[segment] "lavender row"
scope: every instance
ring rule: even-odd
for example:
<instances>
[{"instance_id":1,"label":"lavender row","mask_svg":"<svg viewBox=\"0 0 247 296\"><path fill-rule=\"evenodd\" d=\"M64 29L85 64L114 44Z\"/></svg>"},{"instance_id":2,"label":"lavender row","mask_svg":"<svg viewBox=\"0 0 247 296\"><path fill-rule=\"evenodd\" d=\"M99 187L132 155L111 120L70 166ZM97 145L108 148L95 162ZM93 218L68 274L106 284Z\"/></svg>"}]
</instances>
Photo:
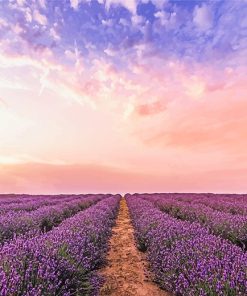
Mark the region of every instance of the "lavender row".
<instances>
[{"instance_id":1,"label":"lavender row","mask_svg":"<svg viewBox=\"0 0 247 296\"><path fill-rule=\"evenodd\" d=\"M216 199L206 198L202 196L202 197L191 198L189 202L194 204L205 205L203 206L208 206L214 210L220 211L228 213L235 215L243 215L247 216L247 201L243 200L232 200L232 198L225 198L224 196Z\"/></svg>"},{"instance_id":2,"label":"lavender row","mask_svg":"<svg viewBox=\"0 0 247 296\"><path fill-rule=\"evenodd\" d=\"M48 196L41 199L35 197L31 199L27 199L22 202L14 202L6 204L1 205L0 208L0 215L4 214L10 211L32 211L37 209L43 206L50 205L52 206L65 201L69 201L75 199L74 195L73 197L69 196L67 197L62 199L58 198L54 198L50 196Z\"/></svg>"},{"instance_id":3,"label":"lavender row","mask_svg":"<svg viewBox=\"0 0 247 296\"><path fill-rule=\"evenodd\" d=\"M79 198L77 197L72 200L63 202L62 201L58 204L53 206L47 206L41 207L35 211L27 212L20 212L10 211L3 215L0 215L0 243L6 242L16 236L30 232L35 232L39 233L40 231L45 232L51 230L55 226L56 226L60 223L65 219L72 216L78 212L88 207L102 199L102 195L88 197L83 197Z\"/></svg>"},{"instance_id":4,"label":"lavender row","mask_svg":"<svg viewBox=\"0 0 247 296\"><path fill-rule=\"evenodd\" d=\"M186 220L192 222L198 222L203 226L209 229L211 233L221 236L222 238L230 240L231 242L240 246L245 250L247 246L247 216L237 215L232 215L232 214L214 210L212 208L205 206L201 204L188 203L180 201L166 199L161 197L156 197L155 195L147 197L148 196L143 195L143 197L151 201L158 207L163 211L174 217L182 220Z\"/></svg>"},{"instance_id":5,"label":"lavender row","mask_svg":"<svg viewBox=\"0 0 247 296\"><path fill-rule=\"evenodd\" d=\"M0 194L0 206L5 205L3 204L18 203L22 203L27 201L28 200L33 198L33 196L32 195L22 194Z\"/></svg>"},{"instance_id":6,"label":"lavender row","mask_svg":"<svg viewBox=\"0 0 247 296\"><path fill-rule=\"evenodd\" d=\"M12 201L9 199L0 200L0 214L10 211L23 211L21 210L30 211L35 210L41 206L48 205L54 205L62 201L68 201L73 199L78 198L89 196L90 195L39 195L31 195L33 196L24 197L24 198L20 197L17 199L11 199Z\"/></svg>"},{"instance_id":7,"label":"lavender row","mask_svg":"<svg viewBox=\"0 0 247 296\"><path fill-rule=\"evenodd\" d=\"M232 214L247 215L247 196L243 194L222 194L202 193L198 194L194 193L187 193L183 194L179 193L166 193L162 194L155 194L156 198L157 196L167 199L165 200L170 200L181 201L190 203L195 204L200 204L211 207L212 209Z\"/></svg>"},{"instance_id":8,"label":"lavender row","mask_svg":"<svg viewBox=\"0 0 247 296\"><path fill-rule=\"evenodd\" d=\"M50 200L54 199L58 199L61 200L61 199L74 196L75 195L62 195L64 194L58 195L38 195L20 194L0 194L0 206L1 206L13 203L19 204L23 204L29 201L35 200L39 200L41 201L45 199L50 199Z\"/></svg>"},{"instance_id":9,"label":"lavender row","mask_svg":"<svg viewBox=\"0 0 247 296\"><path fill-rule=\"evenodd\" d=\"M11 295L14 296L20 295L25 296L38 296L45 295L49 296L60 295L66 296L79 295L95 295L100 285L101 280L95 272L104 260L107 249L107 242L118 211L120 196L111 196L102 200L95 205L62 222L59 226L47 233L27 240L22 238L16 238L8 244L5 244L0 251L0 295L5 296Z\"/></svg>"},{"instance_id":10,"label":"lavender row","mask_svg":"<svg viewBox=\"0 0 247 296\"><path fill-rule=\"evenodd\" d=\"M178 220L168 215L163 213L150 202L139 197L128 196L127 201L139 248L147 252L147 256L154 279L162 288L179 296L224 296L242 296L247 295L247 255L238 247L216 236L210 234L208 230L197 223L192 223Z\"/></svg>"}]
</instances>

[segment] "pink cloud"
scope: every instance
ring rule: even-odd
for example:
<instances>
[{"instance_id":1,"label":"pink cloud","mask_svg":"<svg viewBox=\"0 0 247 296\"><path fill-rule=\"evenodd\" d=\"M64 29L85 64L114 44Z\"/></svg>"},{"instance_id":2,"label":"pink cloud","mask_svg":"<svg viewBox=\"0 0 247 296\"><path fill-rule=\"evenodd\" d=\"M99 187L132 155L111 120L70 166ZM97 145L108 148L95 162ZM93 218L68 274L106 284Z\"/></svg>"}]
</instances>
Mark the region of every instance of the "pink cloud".
<instances>
[{"instance_id":1,"label":"pink cloud","mask_svg":"<svg viewBox=\"0 0 247 296\"><path fill-rule=\"evenodd\" d=\"M0 168L0 184L2 192L31 192L35 193L42 192L50 193L67 192L107 192L109 191L116 192L132 190L143 187L143 181L148 182L150 175L142 173L135 173L118 168L91 164L92 165L50 165L46 164L28 163L30 164L6 165L2 165Z\"/></svg>"},{"instance_id":2,"label":"pink cloud","mask_svg":"<svg viewBox=\"0 0 247 296\"><path fill-rule=\"evenodd\" d=\"M0 169L0 185L4 192L55 192L118 191L220 191L243 190L246 176L247 160L245 154L247 127L246 79L243 69L219 69L215 66L191 65L172 60L166 61L159 59L151 63L137 63L128 65L128 71L120 70L101 59L95 59L90 68L85 67L79 53L69 55L70 65L60 65L48 51L43 51L40 56L34 51L32 57L0 54L0 71L5 80L13 78L7 74L15 70L16 76L21 75L21 82L29 89L4 90L3 97L10 99L13 114L2 114L0 120L1 126L8 126L8 130L3 129L0 153L8 159L15 154L27 154L30 160L41 159L59 159L63 163L79 163L63 165L40 163L21 164L4 162ZM78 58L82 67L77 72Z\"/></svg>"},{"instance_id":3,"label":"pink cloud","mask_svg":"<svg viewBox=\"0 0 247 296\"><path fill-rule=\"evenodd\" d=\"M0 167L0 180L1 192L6 193L14 192L19 193L25 192L34 194L43 193L72 193L105 192L118 192L122 193L131 192L170 192L174 191L181 192L189 192L193 189L196 192L207 192L211 191L216 192L246 192L247 170L245 169L213 170L200 173L194 175L189 172L179 172L175 174L154 175L140 172L132 172L112 167L93 165L73 165L67 166L29 163L31 164L7 165Z\"/></svg>"},{"instance_id":4,"label":"pink cloud","mask_svg":"<svg viewBox=\"0 0 247 296\"><path fill-rule=\"evenodd\" d=\"M244 136L247 132L247 116L246 118L247 102L245 99L245 86L241 83L237 83L229 87L221 86L217 86L212 94L212 88L208 88L200 101L195 103L187 102L187 106L183 106L183 101L179 101L175 111L170 108L166 110L170 115L170 120L169 127L164 127L163 132L159 131L156 135L152 130L153 135L150 138L151 143L161 145L171 145L176 147L181 146L188 149L195 147L200 147L206 149L222 148L222 153L231 150L235 150L235 152L243 152L247 143Z\"/></svg>"},{"instance_id":5,"label":"pink cloud","mask_svg":"<svg viewBox=\"0 0 247 296\"><path fill-rule=\"evenodd\" d=\"M142 116L153 115L164 111L165 109L165 107L163 103L159 101L158 101L151 103L141 104L136 107L136 111L138 115Z\"/></svg>"},{"instance_id":6,"label":"pink cloud","mask_svg":"<svg viewBox=\"0 0 247 296\"><path fill-rule=\"evenodd\" d=\"M36 8L33 12L33 19L41 25L45 26L47 23L47 19L45 15L41 14L39 10L37 9Z\"/></svg>"}]
</instances>

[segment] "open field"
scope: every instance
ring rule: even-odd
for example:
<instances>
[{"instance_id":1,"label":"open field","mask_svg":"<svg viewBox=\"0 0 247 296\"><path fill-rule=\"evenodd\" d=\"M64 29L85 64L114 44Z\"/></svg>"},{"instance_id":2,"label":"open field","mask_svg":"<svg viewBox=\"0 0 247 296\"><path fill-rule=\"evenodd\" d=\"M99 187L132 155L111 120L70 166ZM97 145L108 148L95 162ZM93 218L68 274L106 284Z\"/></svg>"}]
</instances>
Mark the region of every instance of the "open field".
<instances>
[{"instance_id":1,"label":"open field","mask_svg":"<svg viewBox=\"0 0 247 296\"><path fill-rule=\"evenodd\" d=\"M247 0L0 0L0 296L247 296L247 32Z\"/></svg>"},{"instance_id":2,"label":"open field","mask_svg":"<svg viewBox=\"0 0 247 296\"><path fill-rule=\"evenodd\" d=\"M0 260L0 296L38 295L119 295L162 296L181 295L204 296L231 295L247 295L247 257L246 252L247 230L246 195L180 194L128 194L124 197L117 195L90 194L86 195L38 196L0 196L0 241L1 245Z\"/></svg>"}]
</instances>

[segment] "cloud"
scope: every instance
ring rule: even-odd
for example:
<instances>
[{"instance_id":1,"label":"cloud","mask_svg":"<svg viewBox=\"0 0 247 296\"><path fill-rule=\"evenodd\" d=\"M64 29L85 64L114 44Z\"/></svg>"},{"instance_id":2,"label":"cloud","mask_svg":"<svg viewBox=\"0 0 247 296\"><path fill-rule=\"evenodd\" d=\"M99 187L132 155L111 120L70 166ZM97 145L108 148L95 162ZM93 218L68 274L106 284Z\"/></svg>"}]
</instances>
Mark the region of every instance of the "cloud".
<instances>
[{"instance_id":1,"label":"cloud","mask_svg":"<svg viewBox=\"0 0 247 296\"><path fill-rule=\"evenodd\" d=\"M80 3L85 2L85 3L89 3L92 1L90 0L70 0L70 4L71 6L74 10L78 10ZM99 3L103 3L104 0L100 1L102 0L98 0Z\"/></svg>"},{"instance_id":2,"label":"cloud","mask_svg":"<svg viewBox=\"0 0 247 296\"><path fill-rule=\"evenodd\" d=\"M104 51L108 56L113 57L118 53L109 47L104 50Z\"/></svg>"},{"instance_id":3,"label":"cloud","mask_svg":"<svg viewBox=\"0 0 247 296\"><path fill-rule=\"evenodd\" d=\"M145 19L143 16L138 15L134 15L131 17L132 25L134 26L138 26L144 23Z\"/></svg>"},{"instance_id":4,"label":"cloud","mask_svg":"<svg viewBox=\"0 0 247 296\"><path fill-rule=\"evenodd\" d=\"M18 35L24 32L24 28L17 23L18 24L13 25L12 27L12 31L17 35Z\"/></svg>"},{"instance_id":5,"label":"cloud","mask_svg":"<svg viewBox=\"0 0 247 296\"><path fill-rule=\"evenodd\" d=\"M112 166L92 164L62 165L34 163L24 164L10 164L0 165L0 180L1 192L32 193L83 193L122 192L141 190L148 190L151 183L153 190L157 185L157 178L149 174L145 174L141 172L135 172Z\"/></svg>"},{"instance_id":6,"label":"cloud","mask_svg":"<svg viewBox=\"0 0 247 296\"><path fill-rule=\"evenodd\" d=\"M30 8L26 8L25 11L25 18L28 23L31 23L33 18L31 13L31 9Z\"/></svg>"},{"instance_id":7,"label":"cloud","mask_svg":"<svg viewBox=\"0 0 247 296\"><path fill-rule=\"evenodd\" d=\"M151 2L155 5L157 9L163 9L166 3L167 5L168 1L169 0L151 0Z\"/></svg>"},{"instance_id":8,"label":"cloud","mask_svg":"<svg viewBox=\"0 0 247 296\"><path fill-rule=\"evenodd\" d=\"M166 25L168 23L170 14L164 11L157 11L154 15L156 18L160 19L161 25Z\"/></svg>"},{"instance_id":9,"label":"cloud","mask_svg":"<svg viewBox=\"0 0 247 296\"><path fill-rule=\"evenodd\" d=\"M151 103L147 103L141 104L137 106L136 105L135 111L138 115L143 116L155 115L156 114L164 111L166 107L165 107L164 103L160 101L158 101Z\"/></svg>"},{"instance_id":10,"label":"cloud","mask_svg":"<svg viewBox=\"0 0 247 296\"><path fill-rule=\"evenodd\" d=\"M11 56L0 54L0 68L7 69L19 68L28 70L32 69L32 71L36 72L39 77L40 87L40 94L43 94L44 89L48 89L52 91L62 98L74 101L80 104L86 103L94 107L93 101L83 92L81 84L77 79L77 73L72 69L64 67L49 60L49 56L43 55L43 59L38 60L27 56ZM9 81L1 79L0 84L1 87L27 90L26 81L25 83Z\"/></svg>"},{"instance_id":11,"label":"cloud","mask_svg":"<svg viewBox=\"0 0 247 296\"><path fill-rule=\"evenodd\" d=\"M200 78L195 75L193 75L187 78L189 79L185 79L183 85L185 89L185 94L192 98L200 98L204 94L206 86L205 85L205 81L201 78Z\"/></svg>"},{"instance_id":12,"label":"cloud","mask_svg":"<svg viewBox=\"0 0 247 296\"><path fill-rule=\"evenodd\" d=\"M0 89L4 89L7 88L5 89L20 90L28 90L29 88L29 87L20 82L12 80L8 80L4 78L0 78Z\"/></svg>"},{"instance_id":13,"label":"cloud","mask_svg":"<svg viewBox=\"0 0 247 296\"><path fill-rule=\"evenodd\" d=\"M57 194L61 193L65 194L76 193L112 193L143 192L217 192L225 193L230 192L234 193L246 192L247 170L243 168L231 168L222 170L218 168L201 171L194 174L189 171L182 170L176 174L163 173L163 175L157 175L127 170L112 166L91 164L63 165L59 165L32 163L27 164L6 164L0 166L0 184L2 193L14 193L45 194Z\"/></svg>"},{"instance_id":14,"label":"cloud","mask_svg":"<svg viewBox=\"0 0 247 296\"><path fill-rule=\"evenodd\" d=\"M74 61L75 59L75 55L74 51L67 49L66 49L64 53L66 57L70 60Z\"/></svg>"},{"instance_id":15,"label":"cloud","mask_svg":"<svg viewBox=\"0 0 247 296\"><path fill-rule=\"evenodd\" d=\"M80 2L79 0L70 0L70 4L73 9L77 10Z\"/></svg>"},{"instance_id":16,"label":"cloud","mask_svg":"<svg viewBox=\"0 0 247 296\"><path fill-rule=\"evenodd\" d=\"M33 12L33 19L41 25L45 26L46 24L47 26L47 20L46 16L40 13L38 9L35 9Z\"/></svg>"},{"instance_id":17,"label":"cloud","mask_svg":"<svg viewBox=\"0 0 247 296\"><path fill-rule=\"evenodd\" d=\"M64 1L57 1L56 8L44 1L35 1L27 8L28 1L18 0L19 6L11 0L11 11L7 5L4 14L13 16L11 23L4 19L0 19L0 78L1 96L8 99L9 109L0 108L1 161L4 166L0 172L0 182L6 190L31 191L37 192L44 189L48 191L95 190L122 189L127 190L199 188L217 188L217 183L230 188L231 178L241 187L234 173L238 174L241 182L245 181L247 163L246 154L246 82L246 42L244 38L246 7L238 1L212 2L205 4L194 3L194 9L189 9L184 1L179 3L154 0L152 5L146 0L141 1L149 4L142 8L139 1L107 0L98 2L105 5L82 5L91 1L71 0L71 7L76 11L65 10ZM63 166L48 160L57 158L64 160ZM107 163L102 166L92 158L96 156ZM68 165L73 160L82 163L78 165ZM91 165L83 164L89 158L93 160ZM152 17L144 10L152 8ZM100 179L100 184L95 184L95 179ZM30 152L29 158L23 155Z\"/></svg>"},{"instance_id":18,"label":"cloud","mask_svg":"<svg viewBox=\"0 0 247 296\"><path fill-rule=\"evenodd\" d=\"M120 6L124 7L129 10L132 14L136 14L136 11L138 3L137 0L106 0L105 3L106 9L109 10L112 5L122 5Z\"/></svg>"},{"instance_id":19,"label":"cloud","mask_svg":"<svg viewBox=\"0 0 247 296\"><path fill-rule=\"evenodd\" d=\"M106 101L109 103L114 102L113 97L117 95L119 96L118 91L122 92L121 97L126 95L127 92L131 92L128 88L128 80L123 77L121 78L114 68L109 64L99 60L95 60L94 65L90 68L85 69L80 52L75 41L73 52L67 49L66 55L75 65L65 66L55 62L53 56L51 56L45 52L40 54L36 53L32 58L29 56L24 56L0 54L0 69L13 69L26 72L25 81L29 77L28 73L33 72L38 78L37 82L40 84L40 89L36 91L41 95L47 90L51 91L59 97L68 101L74 102L80 105L87 105L94 109L95 109L97 104ZM1 87L5 87L19 89L26 89L26 82L18 82L3 80L0 80ZM29 87L33 88L32 83ZM121 102L120 96L118 102Z\"/></svg>"},{"instance_id":20,"label":"cloud","mask_svg":"<svg viewBox=\"0 0 247 296\"><path fill-rule=\"evenodd\" d=\"M153 14L155 18L145 14L140 3L149 3L149 1L132 0L128 1L118 0L107 0L99 3L106 4L98 6L99 18L100 25L95 26L95 19L92 15L90 19L83 18L77 28L73 26L68 27L64 20L68 18L68 14L63 10L63 1L52 11L48 5L45 11L40 5L38 1L29 8L25 6L20 7L14 18L13 24L19 24L23 31L15 36L8 34L8 38L13 39L16 45L10 48L19 48L20 38L24 39L28 42L30 47L39 44L49 47L61 47L70 34L75 34L75 39L84 39L79 45L87 49L88 55L106 49L108 57L123 63L128 60L126 64L138 54L135 45L145 44L151 47L140 59L152 55L175 56L179 59L205 60L219 63L222 60L227 61L226 57L235 58L241 54L244 60L246 46L243 32L245 21L245 8L241 1L218 3L220 2L195 3L194 9L186 9L185 4L178 5L172 2L160 0L153 1L156 7ZM82 6L80 12L78 10L81 3L91 3L91 0L70 0L76 17L81 13L91 14L91 9L89 5ZM130 11L131 15L105 13L104 7L108 10L112 7L120 7L124 7ZM38 11L45 19L37 15L38 24L34 27L32 23L33 18L31 10ZM113 55L110 44L114 44L115 52L122 50L121 54ZM52 20L57 19L58 27L54 27L53 23L49 23L48 16ZM138 15L136 9L139 4ZM21 50L28 51L27 47ZM57 44L57 40L62 41ZM90 44L90 48L86 47Z\"/></svg>"},{"instance_id":21,"label":"cloud","mask_svg":"<svg viewBox=\"0 0 247 296\"><path fill-rule=\"evenodd\" d=\"M50 36L56 41L62 40L61 39L61 37L60 36L54 27L53 27L51 28L50 29Z\"/></svg>"},{"instance_id":22,"label":"cloud","mask_svg":"<svg viewBox=\"0 0 247 296\"><path fill-rule=\"evenodd\" d=\"M46 9L46 0L38 0L39 2L40 7L44 9Z\"/></svg>"},{"instance_id":23,"label":"cloud","mask_svg":"<svg viewBox=\"0 0 247 296\"><path fill-rule=\"evenodd\" d=\"M18 0L16 1L18 5L22 7L23 6L26 4L26 0Z\"/></svg>"},{"instance_id":24,"label":"cloud","mask_svg":"<svg viewBox=\"0 0 247 296\"><path fill-rule=\"evenodd\" d=\"M2 18L0 18L0 29L3 28L8 27L8 24L6 20Z\"/></svg>"},{"instance_id":25,"label":"cloud","mask_svg":"<svg viewBox=\"0 0 247 296\"><path fill-rule=\"evenodd\" d=\"M187 101L186 105L180 100L167 105L166 112L170 118L168 122L164 119L159 122L159 127L165 127L158 130L150 129L150 133L147 137L147 143L155 146L172 147L175 149L180 148L186 151L192 150L199 151L215 152L220 151L222 155L227 154L229 159L241 155L245 155L245 148L247 144L245 138L247 122L246 115L247 103L245 99L245 85L237 79L232 86L217 87L213 92L209 89L206 91L201 100L194 103Z\"/></svg>"},{"instance_id":26,"label":"cloud","mask_svg":"<svg viewBox=\"0 0 247 296\"><path fill-rule=\"evenodd\" d=\"M193 13L193 21L194 23L200 30L205 31L209 30L213 25L213 12L210 6L206 4L202 4L201 6L196 6Z\"/></svg>"}]
</instances>

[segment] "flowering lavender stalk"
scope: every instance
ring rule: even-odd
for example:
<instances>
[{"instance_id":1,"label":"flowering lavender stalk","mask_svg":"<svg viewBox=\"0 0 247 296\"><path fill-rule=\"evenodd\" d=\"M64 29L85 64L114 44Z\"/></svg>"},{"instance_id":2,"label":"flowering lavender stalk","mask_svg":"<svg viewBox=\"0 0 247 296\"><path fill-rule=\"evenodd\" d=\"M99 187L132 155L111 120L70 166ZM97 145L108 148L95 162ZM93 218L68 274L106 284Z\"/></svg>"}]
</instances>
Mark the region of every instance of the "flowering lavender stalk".
<instances>
[{"instance_id":1,"label":"flowering lavender stalk","mask_svg":"<svg viewBox=\"0 0 247 296\"><path fill-rule=\"evenodd\" d=\"M2 214L6 213L10 211L30 211L30 212L39 208L43 206L54 205L61 203L61 201L69 201L74 199L75 201L75 196L71 197L63 198L64 199L59 198L55 199L50 196L46 196L42 199L38 199L35 195L32 199L25 200L21 202L16 201L9 203L5 204L1 204L0 209L0 214Z\"/></svg>"},{"instance_id":2,"label":"flowering lavender stalk","mask_svg":"<svg viewBox=\"0 0 247 296\"><path fill-rule=\"evenodd\" d=\"M34 211L29 212L25 211L8 211L7 213L0 215L0 244L11 239L15 236L29 232L39 233L41 231L43 232L51 230L55 226L56 226L63 221L63 220L88 207L102 199L101 195L96 195L92 197L75 197L69 201L65 200L61 200L58 205L50 206L45 206L41 207Z\"/></svg>"},{"instance_id":3,"label":"flowering lavender stalk","mask_svg":"<svg viewBox=\"0 0 247 296\"><path fill-rule=\"evenodd\" d=\"M235 215L243 215L247 216L247 205L246 201L247 201L246 195L239 195L233 194L235 195L230 195L218 194L220 195L212 194L196 194L192 195L186 195L181 198L180 197L180 201L187 201L192 204L200 204L202 205L211 207L212 209L228 213Z\"/></svg>"},{"instance_id":4,"label":"flowering lavender stalk","mask_svg":"<svg viewBox=\"0 0 247 296\"><path fill-rule=\"evenodd\" d=\"M37 202L42 201L47 199L54 200L60 200L64 198L71 197L73 196L71 195L37 195L19 194L0 194L0 206L11 204L24 204L30 201L32 201L36 200Z\"/></svg>"},{"instance_id":5,"label":"flowering lavender stalk","mask_svg":"<svg viewBox=\"0 0 247 296\"><path fill-rule=\"evenodd\" d=\"M247 255L238 247L216 236L210 234L208 230L197 223L192 223L178 220L168 215L163 213L150 202L139 197L128 196L127 201L130 211L131 217L135 230L135 235L139 246L142 250L146 250L151 269L154 275L154 279L162 288L166 290L182 296L216 296L220 295L225 296L242 296L247 295Z\"/></svg>"},{"instance_id":6,"label":"flowering lavender stalk","mask_svg":"<svg viewBox=\"0 0 247 296\"><path fill-rule=\"evenodd\" d=\"M210 207L201 204L195 203L190 203L168 199L154 195L150 197L142 195L142 197L153 202L157 206L163 211L173 216L173 217L192 222L197 222L209 229L211 233L221 236L222 238L227 239L245 249L247 245L247 216L237 215L232 214L214 210Z\"/></svg>"},{"instance_id":7,"label":"flowering lavender stalk","mask_svg":"<svg viewBox=\"0 0 247 296\"><path fill-rule=\"evenodd\" d=\"M29 240L20 237L15 239L2 247L0 253L0 295L3 296L41 296L45 295L50 296L61 295L65 296L80 295L95 295L99 288L100 280L95 272L102 263L105 257L107 249L107 242L111 233L111 229L114 223L119 204L120 196L112 196L108 195L95 205L65 220L57 227L45 234L28 239Z\"/></svg>"},{"instance_id":8,"label":"flowering lavender stalk","mask_svg":"<svg viewBox=\"0 0 247 296\"><path fill-rule=\"evenodd\" d=\"M245 215L247 215L247 194L224 194L202 193L162 193L160 194L145 194L146 197L151 198L164 198L165 200L176 201L180 201L189 203L194 204L200 204L211 207L212 209L232 214Z\"/></svg>"},{"instance_id":9,"label":"flowering lavender stalk","mask_svg":"<svg viewBox=\"0 0 247 296\"><path fill-rule=\"evenodd\" d=\"M17 198L12 199L8 198L0 198L0 214L5 213L9 211L32 211L37 209L42 206L49 205L55 205L64 202L92 196L89 194L71 194L69 195L31 195L23 198L20 196ZM101 196L99 193L97 196Z\"/></svg>"}]
</instances>

